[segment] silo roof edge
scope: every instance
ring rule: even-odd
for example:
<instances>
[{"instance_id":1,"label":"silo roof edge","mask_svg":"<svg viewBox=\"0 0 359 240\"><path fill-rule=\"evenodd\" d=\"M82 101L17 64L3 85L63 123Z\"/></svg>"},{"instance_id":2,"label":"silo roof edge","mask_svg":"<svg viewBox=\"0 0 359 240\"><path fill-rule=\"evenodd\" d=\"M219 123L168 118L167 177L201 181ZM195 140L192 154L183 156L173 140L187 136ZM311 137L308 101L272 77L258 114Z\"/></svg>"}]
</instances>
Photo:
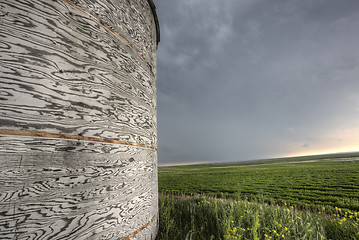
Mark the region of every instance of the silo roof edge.
<instances>
[{"instance_id":1,"label":"silo roof edge","mask_svg":"<svg viewBox=\"0 0 359 240\"><path fill-rule=\"evenodd\" d=\"M153 1L154 0L148 0L148 2L151 8L153 15L156 27L156 37L157 47L160 40L160 28L158 19L156 11L156 7Z\"/></svg>"}]
</instances>

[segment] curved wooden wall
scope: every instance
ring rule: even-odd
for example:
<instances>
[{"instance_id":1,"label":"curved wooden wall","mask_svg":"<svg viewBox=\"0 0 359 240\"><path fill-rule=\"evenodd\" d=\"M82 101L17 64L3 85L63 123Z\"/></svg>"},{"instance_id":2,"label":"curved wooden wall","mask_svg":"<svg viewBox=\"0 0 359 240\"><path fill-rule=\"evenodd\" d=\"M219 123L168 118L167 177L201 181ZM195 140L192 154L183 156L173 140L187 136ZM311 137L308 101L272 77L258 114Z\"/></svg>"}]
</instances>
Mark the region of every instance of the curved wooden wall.
<instances>
[{"instance_id":1,"label":"curved wooden wall","mask_svg":"<svg viewBox=\"0 0 359 240\"><path fill-rule=\"evenodd\" d=\"M156 54L159 32L152 1L132 0L0 0L0 239L154 239L157 231L157 151L156 102Z\"/></svg>"}]
</instances>

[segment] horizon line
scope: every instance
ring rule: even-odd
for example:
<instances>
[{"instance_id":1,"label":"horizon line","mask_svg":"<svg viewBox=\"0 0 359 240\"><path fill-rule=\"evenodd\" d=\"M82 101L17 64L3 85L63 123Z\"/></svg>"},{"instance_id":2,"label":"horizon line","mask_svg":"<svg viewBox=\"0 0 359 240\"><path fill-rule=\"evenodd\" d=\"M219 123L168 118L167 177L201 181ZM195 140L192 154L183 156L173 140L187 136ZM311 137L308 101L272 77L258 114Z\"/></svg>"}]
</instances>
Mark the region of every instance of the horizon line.
<instances>
[{"instance_id":1,"label":"horizon line","mask_svg":"<svg viewBox=\"0 0 359 240\"><path fill-rule=\"evenodd\" d=\"M193 162L173 163L168 163L158 164L159 167L163 167L180 166L200 165L203 164L213 164L230 163L243 162L250 161L267 160L280 159L291 158L316 156L327 155L341 154L354 153L359 153L359 151L348 151L346 152L334 152L318 154L297 155L293 156L271 157L269 158L260 158L256 159L242 160L226 162L204 162L206 161Z\"/></svg>"}]
</instances>

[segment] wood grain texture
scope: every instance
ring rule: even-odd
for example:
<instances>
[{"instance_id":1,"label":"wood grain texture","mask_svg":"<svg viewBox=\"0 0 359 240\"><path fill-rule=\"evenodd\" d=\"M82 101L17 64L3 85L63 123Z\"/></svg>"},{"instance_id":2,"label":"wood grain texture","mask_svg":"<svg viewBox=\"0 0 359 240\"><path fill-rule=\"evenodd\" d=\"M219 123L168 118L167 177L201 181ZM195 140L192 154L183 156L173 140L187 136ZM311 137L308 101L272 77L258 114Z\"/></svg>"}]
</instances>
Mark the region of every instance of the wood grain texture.
<instances>
[{"instance_id":1,"label":"wood grain texture","mask_svg":"<svg viewBox=\"0 0 359 240\"><path fill-rule=\"evenodd\" d=\"M105 28L116 36L124 42L130 47L134 50L133 51L137 53L149 67L151 72L153 76L155 76L154 72L153 67L142 54L142 53L139 52L136 47L135 47L127 40L112 28L101 20L96 17L84 9L73 3L69 0L62 0L65 2L82 12L90 17L99 23Z\"/></svg>"},{"instance_id":2,"label":"wood grain texture","mask_svg":"<svg viewBox=\"0 0 359 240\"><path fill-rule=\"evenodd\" d=\"M157 151L146 146L157 148L156 90L156 79L143 58L102 24L62 0L0 0L0 131L0 213L0 239L122 239L129 236L133 239L154 239L157 231L157 218L152 221L158 212L157 193ZM70 1L102 21L123 37L141 53L156 72L156 28L151 9L147 1L139 0L83 0ZM120 142L130 142L136 145L125 145ZM95 139L106 139L102 143Z\"/></svg>"},{"instance_id":3,"label":"wood grain texture","mask_svg":"<svg viewBox=\"0 0 359 240\"><path fill-rule=\"evenodd\" d=\"M96 17L109 26L115 31L119 33L137 49L141 52L153 68L155 71L156 67L156 55L152 53L156 52L157 45L156 26L152 11L149 11L150 7L147 0L139 1L108 1L86 0L68 0Z\"/></svg>"},{"instance_id":4,"label":"wood grain texture","mask_svg":"<svg viewBox=\"0 0 359 240\"><path fill-rule=\"evenodd\" d=\"M54 138L56 139L61 138L59 139L76 140L85 141L96 142L100 142L116 144L128 145L140 147L149 148L157 151L157 148L147 145L124 141L109 139L100 138L75 135L61 134L48 133L40 132L28 131L20 130L16 130L0 129L0 135L22 136L31 136L43 139L50 139Z\"/></svg>"},{"instance_id":5,"label":"wood grain texture","mask_svg":"<svg viewBox=\"0 0 359 240\"><path fill-rule=\"evenodd\" d=\"M98 155L79 153L62 153L44 154L8 155L6 163L2 162L0 173L0 180L2 184L2 190L0 196L0 229L1 239L121 239L143 226L156 214L157 198L157 186L153 183L157 180L156 165L152 162L156 151L144 149L130 151L114 154L106 154Z\"/></svg>"},{"instance_id":6,"label":"wood grain texture","mask_svg":"<svg viewBox=\"0 0 359 240\"><path fill-rule=\"evenodd\" d=\"M46 1L36 1L35 13L26 13L33 2L29 1L29 5L17 3L5 12L12 17L3 17L0 31L2 47L0 84L1 88L1 103L0 107L2 128L57 133L114 139L148 145L156 147L157 143L156 133L156 115L155 80L151 75L147 66L138 55L122 42L96 22L84 14L62 2L55 2L53 6L48 6ZM51 19L52 26L48 21L46 13L58 16ZM29 22L34 25L35 33L25 24ZM11 14L10 10L18 12Z\"/></svg>"}]
</instances>

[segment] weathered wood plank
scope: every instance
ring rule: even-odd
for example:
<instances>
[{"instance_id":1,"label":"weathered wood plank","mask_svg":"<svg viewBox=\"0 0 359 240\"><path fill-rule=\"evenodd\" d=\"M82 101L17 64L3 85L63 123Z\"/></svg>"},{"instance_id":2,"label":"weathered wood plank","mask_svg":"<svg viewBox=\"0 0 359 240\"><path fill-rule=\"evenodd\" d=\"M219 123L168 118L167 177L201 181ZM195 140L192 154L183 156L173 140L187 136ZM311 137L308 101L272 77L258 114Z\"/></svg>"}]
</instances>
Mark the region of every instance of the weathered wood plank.
<instances>
[{"instance_id":1,"label":"weathered wood plank","mask_svg":"<svg viewBox=\"0 0 359 240\"><path fill-rule=\"evenodd\" d=\"M152 12L148 11L149 5L148 1L130 1L126 2L122 1L113 1L115 2L107 1L85 0L68 0L96 17L116 31L120 33L127 40L141 53L154 69L155 72L156 68L156 54L155 56L157 42L156 35L156 31L154 18Z\"/></svg>"},{"instance_id":2,"label":"weathered wood plank","mask_svg":"<svg viewBox=\"0 0 359 240\"><path fill-rule=\"evenodd\" d=\"M70 139L65 136L83 136L142 144L157 147L156 90L156 59L156 30L151 9L147 1L109 0L105 1L93 0L70 1L106 24L129 42L130 46L102 24L63 0L0 0L0 129L45 133L43 137L0 134L0 239L122 239L136 232L132 239L154 239L157 229L157 221L150 222L157 213L157 152L153 149L107 142L86 141L86 138ZM50 137L55 133L64 138Z\"/></svg>"},{"instance_id":3,"label":"weathered wood plank","mask_svg":"<svg viewBox=\"0 0 359 240\"><path fill-rule=\"evenodd\" d=\"M73 234L74 229L80 233L65 239L88 239L100 229L108 231L117 232L116 236L126 237L130 229L135 229L145 224L157 212L157 185L153 183L157 181L156 163L152 161L156 158L156 152L150 149L130 147L121 153L96 155L84 153L67 153L65 157L63 153L44 154L12 155L8 157L12 164L2 164L0 174L0 181L2 185L2 191L0 195L0 232L2 237L11 239L19 233L23 238L36 236L46 228L45 239L60 239L69 233ZM129 230L120 232L117 231L128 228Z\"/></svg>"},{"instance_id":4,"label":"weathered wood plank","mask_svg":"<svg viewBox=\"0 0 359 240\"><path fill-rule=\"evenodd\" d=\"M94 26L86 31L80 27L90 24L83 21L84 16L74 13L66 19L75 22L68 27L62 18L57 21L52 19L50 26L44 25L45 19L40 18L49 7L35 14L26 14L27 4L21 7L16 3L18 13L13 21L19 22L16 27L6 22L0 33L5 36L1 39L7 50L2 51L2 57L1 61L2 73L0 80L3 100L0 109L3 115L2 120L2 126L13 129L15 125L17 128L50 132L109 138L136 142L149 145L156 145L153 132L156 128L155 119L155 85L151 83L151 78L146 66L137 55L130 51L124 51L128 47L96 23L86 18ZM66 5L53 10L53 15L68 11ZM31 22L39 32L35 34L26 27L26 22ZM71 36L72 31L77 33L82 30L81 35ZM63 46L57 42L64 42L68 46ZM35 9L42 9L40 3ZM92 44L87 47L82 43ZM126 71L118 71L122 67ZM118 66L118 62L124 65ZM137 58L136 62L131 60Z\"/></svg>"}]
</instances>

